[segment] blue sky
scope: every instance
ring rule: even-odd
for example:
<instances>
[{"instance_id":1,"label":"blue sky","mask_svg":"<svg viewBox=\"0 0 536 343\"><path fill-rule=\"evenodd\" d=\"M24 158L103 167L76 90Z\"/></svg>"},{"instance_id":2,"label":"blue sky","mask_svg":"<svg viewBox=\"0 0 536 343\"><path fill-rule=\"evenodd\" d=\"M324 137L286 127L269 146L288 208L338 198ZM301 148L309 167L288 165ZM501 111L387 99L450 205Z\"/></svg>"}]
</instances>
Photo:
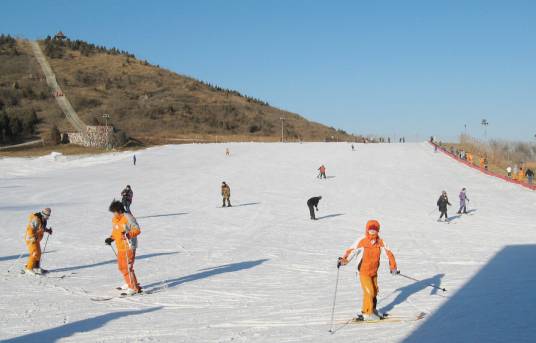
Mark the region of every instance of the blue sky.
<instances>
[{"instance_id":1,"label":"blue sky","mask_svg":"<svg viewBox=\"0 0 536 343\"><path fill-rule=\"evenodd\" d=\"M488 137L532 141L536 132L536 1L456 1L287 1L283 0L175 1L21 1L3 0L0 13L0 32L38 39L62 29L69 37L130 51L154 64L265 100L275 106L301 114L310 119L355 133L403 136L422 139L432 134L452 140L468 126L468 132L478 137L484 134L479 122L485 117L489 122Z\"/></svg>"}]
</instances>

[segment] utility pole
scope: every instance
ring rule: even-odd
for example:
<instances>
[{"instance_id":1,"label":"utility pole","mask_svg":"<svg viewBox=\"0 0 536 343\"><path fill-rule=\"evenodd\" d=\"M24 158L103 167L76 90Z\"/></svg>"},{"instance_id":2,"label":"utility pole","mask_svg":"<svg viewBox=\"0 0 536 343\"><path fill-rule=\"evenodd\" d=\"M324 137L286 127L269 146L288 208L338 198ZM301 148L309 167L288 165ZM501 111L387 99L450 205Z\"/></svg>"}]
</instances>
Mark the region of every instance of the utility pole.
<instances>
[{"instance_id":1,"label":"utility pole","mask_svg":"<svg viewBox=\"0 0 536 343\"><path fill-rule=\"evenodd\" d=\"M104 114L101 116L105 119L106 133L106 149L110 149L109 135L108 124L108 119L110 119L110 115L108 114Z\"/></svg>"},{"instance_id":2,"label":"utility pole","mask_svg":"<svg viewBox=\"0 0 536 343\"><path fill-rule=\"evenodd\" d=\"M487 127L489 124L489 123L486 119L482 119L481 124L484 128L484 137L486 141L487 139Z\"/></svg>"},{"instance_id":3,"label":"utility pole","mask_svg":"<svg viewBox=\"0 0 536 343\"><path fill-rule=\"evenodd\" d=\"M281 124L281 142L284 142L284 124L285 118L281 117L280 116Z\"/></svg>"}]
</instances>

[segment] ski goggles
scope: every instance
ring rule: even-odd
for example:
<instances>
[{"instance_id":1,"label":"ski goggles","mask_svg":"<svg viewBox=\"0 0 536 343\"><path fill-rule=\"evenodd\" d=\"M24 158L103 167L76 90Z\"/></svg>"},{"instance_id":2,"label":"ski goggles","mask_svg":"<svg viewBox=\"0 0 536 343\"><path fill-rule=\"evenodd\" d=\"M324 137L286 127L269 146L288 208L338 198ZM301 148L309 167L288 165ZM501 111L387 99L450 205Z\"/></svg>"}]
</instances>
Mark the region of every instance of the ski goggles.
<instances>
[{"instance_id":1,"label":"ski goggles","mask_svg":"<svg viewBox=\"0 0 536 343\"><path fill-rule=\"evenodd\" d=\"M370 235L377 235L378 233L378 231L374 229L369 229L368 232Z\"/></svg>"}]
</instances>

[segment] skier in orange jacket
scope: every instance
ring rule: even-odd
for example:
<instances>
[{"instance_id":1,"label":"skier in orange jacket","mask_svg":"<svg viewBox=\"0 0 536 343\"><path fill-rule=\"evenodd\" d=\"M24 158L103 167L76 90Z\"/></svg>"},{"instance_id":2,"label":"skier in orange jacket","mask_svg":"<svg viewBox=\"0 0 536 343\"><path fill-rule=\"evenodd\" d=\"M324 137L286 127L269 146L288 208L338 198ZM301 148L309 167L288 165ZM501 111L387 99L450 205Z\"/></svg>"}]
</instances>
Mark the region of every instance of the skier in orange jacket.
<instances>
[{"instance_id":1,"label":"skier in orange jacket","mask_svg":"<svg viewBox=\"0 0 536 343\"><path fill-rule=\"evenodd\" d=\"M52 234L52 229L47 227L47 222L51 214L51 208L44 208L41 212L30 215L29 219L29 223L26 230L25 241L29 252L28 261L25 267L24 272L28 274L42 274L48 272L40 267L41 251L40 243L43 237L45 232Z\"/></svg>"},{"instance_id":2,"label":"skier in orange jacket","mask_svg":"<svg viewBox=\"0 0 536 343\"><path fill-rule=\"evenodd\" d=\"M343 256L339 258L340 265L346 265L355 257L362 253L364 253L358 266L360 281L363 293L362 315L358 315L358 319L368 321L381 319L383 315L377 311L376 307L377 301L377 296L379 291L377 279L377 273L380 263L381 250L385 251L389 261L390 270L392 275L397 275L399 273L394 255L383 240L379 237L380 223L376 220L369 220L366 225L365 237L355 242L352 246L345 250Z\"/></svg>"},{"instance_id":3,"label":"skier in orange jacket","mask_svg":"<svg viewBox=\"0 0 536 343\"><path fill-rule=\"evenodd\" d=\"M135 254L137 246L137 236L142 232L134 218L130 215L126 213L121 201L114 200L109 207L109 211L113 213L112 224L112 231L110 237L106 238L105 243L108 245L115 241L117 252L117 257L118 267L124 278L125 283L127 286L124 295L132 295L141 292L141 288L137 280L133 267L135 258Z\"/></svg>"}]
</instances>

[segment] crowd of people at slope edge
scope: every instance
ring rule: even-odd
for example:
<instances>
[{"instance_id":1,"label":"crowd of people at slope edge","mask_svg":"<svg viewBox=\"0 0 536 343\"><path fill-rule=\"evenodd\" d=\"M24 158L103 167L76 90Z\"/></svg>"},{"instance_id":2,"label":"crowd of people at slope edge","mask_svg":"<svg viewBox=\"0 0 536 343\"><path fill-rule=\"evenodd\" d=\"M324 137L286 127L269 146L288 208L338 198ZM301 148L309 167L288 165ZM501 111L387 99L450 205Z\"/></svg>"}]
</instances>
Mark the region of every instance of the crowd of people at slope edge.
<instances>
[{"instance_id":1,"label":"crowd of people at slope edge","mask_svg":"<svg viewBox=\"0 0 536 343\"><path fill-rule=\"evenodd\" d=\"M466 161L479 167L483 169L488 170L488 160L486 155L481 155L475 156L474 154L463 149L454 148L452 145L449 149L443 148L446 151L460 159ZM505 168L506 175L510 178L517 181L522 182L526 182L532 185L534 180L534 171L529 167L524 168L522 162L521 165L515 164L513 166L509 165ZM430 141L435 145L435 151L437 151L438 147L442 147L442 143L433 141L435 140L431 136Z\"/></svg>"}]
</instances>

